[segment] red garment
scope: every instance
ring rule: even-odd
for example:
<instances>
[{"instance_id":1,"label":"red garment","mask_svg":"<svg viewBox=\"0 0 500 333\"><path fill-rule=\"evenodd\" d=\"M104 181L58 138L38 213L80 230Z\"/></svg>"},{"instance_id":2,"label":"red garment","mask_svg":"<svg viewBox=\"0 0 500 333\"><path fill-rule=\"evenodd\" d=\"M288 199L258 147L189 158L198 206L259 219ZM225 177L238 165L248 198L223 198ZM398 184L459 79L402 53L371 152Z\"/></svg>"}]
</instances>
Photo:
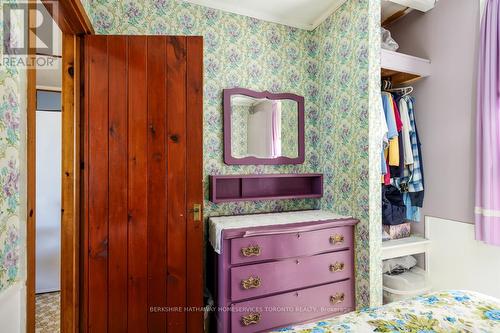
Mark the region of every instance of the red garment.
<instances>
[{"instance_id":1,"label":"red garment","mask_svg":"<svg viewBox=\"0 0 500 333\"><path fill-rule=\"evenodd\" d=\"M400 136L403 126L403 125L398 107L396 102L394 98L392 98L393 107L395 119L396 128ZM386 159L387 171L383 178L384 182L384 185L390 185L391 183L391 175L389 162L387 154L385 155ZM398 147L398 149L403 149L402 147ZM401 164L401 160L400 161L400 166L404 164ZM401 158L401 154L399 154L400 158Z\"/></svg>"},{"instance_id":2,"label":"red garment","mask_svg":"<svg viewBox=\"0 0 500 333\"><path fill-rule=\"evenodd\" d=\"M403 125L398 107L396 102L394 98L392 99L395 118L395 120L398 133L399 132L402 130ZM401 150L401 147L400 148Z\"/></svg>"},{"instance_id":3,"label":"red garment","mask_svg":"<svg viewBox=\"0 0 500 333\"><path fill-rule=\"evenodd\" d=\"M386 158L387 172L384 176L384 185L389 185L391 184L391 180L390 167L387 159Z\"/></svg>"}]
</instances>

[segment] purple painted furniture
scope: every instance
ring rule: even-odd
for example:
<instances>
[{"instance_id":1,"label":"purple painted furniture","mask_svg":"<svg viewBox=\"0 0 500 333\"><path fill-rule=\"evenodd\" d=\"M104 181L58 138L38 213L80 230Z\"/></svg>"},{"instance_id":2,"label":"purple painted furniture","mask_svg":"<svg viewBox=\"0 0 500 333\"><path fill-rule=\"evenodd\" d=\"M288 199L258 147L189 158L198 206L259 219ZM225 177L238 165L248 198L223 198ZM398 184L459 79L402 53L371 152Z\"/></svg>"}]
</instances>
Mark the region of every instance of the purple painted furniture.
<instances>
[{"instance_id":1,"label":"purple painted furniture","mask_svg":"<svg viewBox=\"0 0 500 333\"><path fill-rule=\"evenodd\" d=\"M345 219L287 224L278 226L267 226L238 229L226 229L222 231L222 252L217 257L217 333L252 333L320 319L352 311L355 307L354 296L353 230L357 220L350 218Z\"/></svg>"},{"instance_id":2,"label":"purple painted furniture","mask_svg":"<svg viewBox=\"0 0 500 333\"><path fill-rule=\"evenodd\" d=\"M238 201L269 200L288 199L311 198L320 198L323 194L323 174L267 174L265 175L230 175L210 176L209 179L210 192L209 190L210 201L216 203Z\"/></svg>"},{"instance_id":3,"label":"purple painted furniture","mask_svg":"<svg viewBox=\"0 0 500 333\"><path fill-rule=\"evenodd\" d=\"M304 112L304 97L295 94L287 93L271 93L267 91L259 92L243 88L223 89L224 125L224 162L229 165L269 165L292 164L300 164L304 163L305 157ZM272 158L260 158L251 156L239 158L233 156L231 152L232 145L231 130L231 95L243 95L255 98L266 98L270 100L281 100L285 99L297 101L298 106L298 157L292 158L283 156Z\"/></svg>"}]
</instances>

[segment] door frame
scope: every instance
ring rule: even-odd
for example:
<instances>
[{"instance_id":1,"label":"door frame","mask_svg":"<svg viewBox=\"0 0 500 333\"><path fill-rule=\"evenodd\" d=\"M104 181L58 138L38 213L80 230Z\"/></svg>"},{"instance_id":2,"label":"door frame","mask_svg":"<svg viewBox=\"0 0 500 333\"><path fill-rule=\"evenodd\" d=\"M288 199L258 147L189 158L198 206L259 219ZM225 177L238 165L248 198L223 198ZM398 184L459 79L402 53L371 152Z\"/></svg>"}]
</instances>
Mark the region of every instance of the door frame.
<instances>
[{"instance_id":1,"label":"door frame","mask_svg":"<svg viewBox=\"0 0 500 333\"><path fill-rule=\"evenodd\" d=\"M60 321L61 332L68 333L75 333L79 331L79 312L80 226L80 128L82 74L81 76L82 35L94 33L90 20L79 0L58 1L48 0L41 0L63 33L62 40L62 159L61 256L61 288ZM27 242L26 320L26 332L31 333L35 332L36 230L36 69L29 67L27 71L27 232L26 236ZM28 27L32 30L36 29L34 11L30 11L28 18ZM30 37L28 57L32 59L36 57L34 46L34 39ZM36 9L36 0L29 0L30 9ZM52 11L54 5L58 6L56 11Z\"/></svg>"}]
</instances>

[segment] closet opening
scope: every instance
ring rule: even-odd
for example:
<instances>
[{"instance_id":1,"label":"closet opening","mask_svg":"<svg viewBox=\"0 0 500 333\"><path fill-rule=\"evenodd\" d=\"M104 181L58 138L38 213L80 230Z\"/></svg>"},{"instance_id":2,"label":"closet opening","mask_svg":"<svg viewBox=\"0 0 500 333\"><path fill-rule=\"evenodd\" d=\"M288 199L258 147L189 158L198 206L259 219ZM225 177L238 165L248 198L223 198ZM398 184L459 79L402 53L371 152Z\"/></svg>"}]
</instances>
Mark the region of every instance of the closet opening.
<instances>
[{"instance_id":1,"label":"closet opening","mask_svg":"<svg viewBox=\"0 0 500 333\"><path fill-rule=\"evenodd\" d=\"M381 82L382 126L384 133L381 163L381 190L382 200L381 204L383 229L382 240L383 284L383 299L385 304L406 298L423 294L430 290L428 261L430 243L425 234L421 212L424 202L424 158L418 128L418 102L413 95L418 87L415 82L431 75L431 60L404 53L400 48L401 34L394 37L392 30L396 22L405 20L410 12L419 12L424 13L432 9L436 4L435 0L409 1L390 0L381 2Z\"/></svg>"}]
</instances>

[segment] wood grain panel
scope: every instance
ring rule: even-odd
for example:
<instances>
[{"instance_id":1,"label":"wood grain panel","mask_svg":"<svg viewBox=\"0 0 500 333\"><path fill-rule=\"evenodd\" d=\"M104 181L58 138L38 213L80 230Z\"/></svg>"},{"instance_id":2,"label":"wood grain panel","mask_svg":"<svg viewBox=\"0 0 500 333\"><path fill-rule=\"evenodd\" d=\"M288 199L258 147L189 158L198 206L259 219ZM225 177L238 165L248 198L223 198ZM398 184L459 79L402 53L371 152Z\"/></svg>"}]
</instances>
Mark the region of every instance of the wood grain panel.
<instances>
[{"instance_id":1,"label":"wood grain panel","mask_svg":"<svg viewBox=\"0 0 500 333\"><path fill-rule=\"evenodd\" d=\"M203 220L194 222L192 209L194 204L203 204L203 79L203 37L187 37L187 154L187 175L186 179L187 185L187 205L189 213L186 220L187 236L187 275L187 302L190 307L203 307L203 269L204 265L203 258L203 225ZM187 312L187 332L196 333L203 331L203 312L199 311Z\"/></svg>"},{"instance_id":2,"label":"wood grain panel","mask_svg":"<svg viewBox=\"0 0 500 333\"><path fill-rule=\"evenodd\" d=\"M82 259L80 269L80 301L82 305L79 310L80 320L80 330L84 333L88 333L88 320L89 290L88 286L89 268L88 262L89 246L89 217L88 213L89 207L89 171L88 167L89 155L89 98L87 93L83 101L83 113L81 116L82 129L81 134L82 145L81 156L81 185L82 189L81 202L81 214L80 218L82 222L80 228L81 257ZM90 61L89 50L89 42L88 38L83 38L83 61L82 72L84 84L83 91L88 92L90 88L89 65Z\"/></svg>"},{"instance_id":3,"label":"wood grain panel","mask_svg":"<svg viewBox=\"0 0 500 333\"><path fill-rule=\"evenodd\" d=\"M186 37L167 37L167 104L168 143L167 154L168 176L168 254L167 300L170 307L186 307L186 301L186 178L186 43ZM186 314L182 311L168 313L168 332L184 332L186 328Z\"/></svg>"},{"instance_id":4,"label":"wood grain panel","mask_svg":"<svg viewBox=\"0 0 500 333\"><path fill-rule=\"evenodd\" d=\"M167 272L167 248L166 239L167 217L167 194L166 133L166 38L161 36L150 36L148 40L147 52L148 56L148 95L147 99L148 113L148 197L155 199L148 201L148 307L167 307L167 294L166 280ZM166 332L166 312L150 311L148 315L148 332Z\"/></svg>"},{"instance_id":5,"label":"wood grain panel","mask_svg":"<svg viewBox=\"0 0 500 333\"><path fill-rule=\"evenodd\" d=\"M80 124L79 120L80 114L80 58L80 37L68 34L63 34L62 47L63 52L62 63L62 181L61 204L62 208L61 225L61 331L73 333L78 332L79 288L79 267L80 259L79 255L80 219L79 213L80 209L80 193L79 189L80 183Z\"/></svg>"},{"instance_id":6,"label":"wood grain panel","mask_svg":"<svg viewBox=\"0 0 500 333\"><path fill-rule=\"evenodd\" d=\"M86 88L84 123L83 220L82 239L83 245L82 318L86 324L81 327L84 332L201 332L203 327L203 312L165 311L165 307L203 307L203 221L194 221L192 206L203 202L202 165L202 126L203 122L202 101L202 38L194 38L154 36L86 36L85 82Z\"/></svg>"},{"instance_id":7,"label":"wood grain panel","mask_svg":"<svg viewBox=\"0 0 500 333\"><path fill-rule=\"evenodd\" d=\"M26 154L27 162L27 189L26 244L26 263L27 267L26 292L26 331L29 333L35 333L35 299L36 277L36 68L30 67L26 70L27 78L27 120L27 150ZM28 0L28 6L30 9L27 22L28 27L36 27L36 22L35 10L37 5L35 0ZM36 61L35 48L36 42L31 35L28 41L28 60L32 62Z\"/></svg>"},{"instance_id":8,"label":"wood grain panel","mask_svg":"<svg viewBox=\"0 0 500 333\"><path fill-rule=\"evenodd\" d=\"M128 324L129 332L147 332L148 304L148 287L147 280L148 264L147 260L148 256L148 236L147 232L148 214L148 189L147 182L148 158L147 154L148 138L147 93L147 37L129 37L128 58L129 63L128 70L128 196L128 218L129 222L128 241Z\"/></svg>"},{"instance_id":9,"label":"wood grain panel","mask_svg":"<svg viewBox=\"0 0 500 333\"><path fill-rule=\"evenodd\" d=\"M128 229L127 214L127 130L127 101L124 97L127 93L127 39L123 36L115 36L108 39L108 62L110 79L108 84L109 96L109 122L108 126L109 146L109 231L108 297L109 301L108 307L109 315L108 332L125 332L127 328L127 251L128 247L127 234Z\"/></svg>"},{"instance_id":10,"label":"wood grain panel","mask_svg":"<svg viewBox=\"0 0 500 333\"><path fill-rule=\"evenodd\" d=\"M107 331L108 309L108 220L108 104L108 85L107 40L106 36L93 36L88 40L89 64L89 80L93 83L89 85L89 154L89 195L89 272L91 272L88 277L89 307L88 311L89 321L89 332L103 332Z\"/></svg>"}]
</instances>

